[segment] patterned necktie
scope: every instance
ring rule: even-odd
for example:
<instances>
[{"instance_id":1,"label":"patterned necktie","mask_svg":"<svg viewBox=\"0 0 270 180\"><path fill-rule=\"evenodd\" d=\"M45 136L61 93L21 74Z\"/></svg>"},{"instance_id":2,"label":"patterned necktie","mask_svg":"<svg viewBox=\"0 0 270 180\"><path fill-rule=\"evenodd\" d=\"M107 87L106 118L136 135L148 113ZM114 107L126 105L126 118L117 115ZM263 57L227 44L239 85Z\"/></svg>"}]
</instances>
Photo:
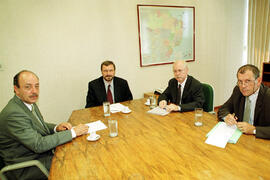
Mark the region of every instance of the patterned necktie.
<instances>
[{"instance_id":1,"label":"patterned necktie","mask_svg":"<svg viewBox=\"0 0 270 180\"><path fill-rule=\"evenodd\" d=\"M250 123L250 115L251 111L250 106L251 102L247 96L246 99L246 103L244 112L243 121L244 122Z\"/></svg>"},{"instance_id":2,"label":"patterned necktie","mask_svg":"<svg viewBox=\"0 0 270 180\"><path fill-rule=\"evenodd\" d=\"M112 104L113 104L113 100L112 95L110 88L110 85L108 85L107 96L107 101L111 102L109 103Z\"/></svg>"},{"instance_id":3,"label":"patterned necktie","mask_svg":"<svg viewBox=\"0 0 270 180\"><path fill-rule=\"evenodd\" d=\"M178 87L177 96L176 105L180 105L181 99L181 84L179 84Z\"/></svg>"}]
</instances>

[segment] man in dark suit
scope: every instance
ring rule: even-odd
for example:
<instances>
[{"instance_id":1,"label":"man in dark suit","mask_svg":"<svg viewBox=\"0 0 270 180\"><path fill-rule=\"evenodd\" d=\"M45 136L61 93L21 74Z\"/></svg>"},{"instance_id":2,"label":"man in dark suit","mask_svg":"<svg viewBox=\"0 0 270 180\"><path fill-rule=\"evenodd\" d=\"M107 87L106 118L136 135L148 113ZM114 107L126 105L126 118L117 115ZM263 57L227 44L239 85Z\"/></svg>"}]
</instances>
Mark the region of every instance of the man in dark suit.
<instances>
[{"instance_id":1,"label":"man in dark suit","mask_svg":"<svg viewBox=\"0 0 270 180\"><path fill-rule=\"evenodd\" d=\"M164 92L160 95L158 99L159 107L164 108L169 112L174 111L184 112L187 111L192 111L196 108L202 107L204 102L204 99L203 88L200 82L191 76L188 75L188 69L187 65L185 61L177 60L179 61L174 62L173 67L174 78L169 81L168 86ZM168 105L169 101L171 103Z\"/></svg>"},{"instance_id":2,"label":"man in dark suit","mask_svg":"<svg viewBox=\"0 0 270 180\"><path fill-rule=\"evenodd\" d=\"M243 133L248 134L253 134L259 138L270 138L270 89L262 84L261 85L262 80L259 70L255 65L248 64L239 68L237 75L237 86L235 87L231 96L221 107L218 112L218 118L225 121L229 125L236 125Z\"/></svg>"},{"instance_id":3,"label":"man in dark suit","mask_svg":"<svg viewBox=\"0 0 270 180\"><path fill-rule=\"evenodd\" d=\"M115 64L111 61L105 61L101 64L101 68L102 76L88 83L88 93L86 99L86 104L85 108L91 107L98 106L103 104L103 102L108 101L112 104L113 103L124 102L122 101L132 100L133 98L132 94L129 88L127 81L121 78L117 77L115 77Z\"/></svg>"},{"instance_id":4,"label":"man in dark suit","mask_svg":"<svg viewBox=\"0 0 270 180\"><path fill-rule=\"evenodd\" d=\"M15 94L14 96L0 113L0 155L6 165L32 160L39 160L49 171L53 154L53 149L57 146L70 141L77 136L87 133L89 127L85 125L78 125L72 129L71 124L64 122L57 125L45 122L36 103L39 96L39 78L32 72L24 70L15 75L14 80L14 90ZM29 167L7 172L8 179L18 179L22 180L27 179L47 179L40 170L35 167Z\"/></svg>"}]
</instances>

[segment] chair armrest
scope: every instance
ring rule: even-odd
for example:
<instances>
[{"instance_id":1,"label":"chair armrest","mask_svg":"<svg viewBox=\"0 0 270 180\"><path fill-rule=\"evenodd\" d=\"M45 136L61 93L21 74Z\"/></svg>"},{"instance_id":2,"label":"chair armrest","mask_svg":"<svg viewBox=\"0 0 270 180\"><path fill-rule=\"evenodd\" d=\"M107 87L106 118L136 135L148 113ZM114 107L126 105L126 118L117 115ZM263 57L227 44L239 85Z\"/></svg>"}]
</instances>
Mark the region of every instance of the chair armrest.
<instances>
[{"instance_id":1,"label":"chair armrest","mask_svg":"<svg viewBox=\"0 0 270 180\"><path fill-rule=\"evenodd\" d=\"M43 165L44 164L39 163L41 162L37 160L29 160L31 161L27 161L23 162L10 165L8 165L1 169L1 174L3 174L5 172L12 170L28 167L33 166L37 166L47 177L49 176L49 172L48 171Z\"/></svg>"}]
</instances>

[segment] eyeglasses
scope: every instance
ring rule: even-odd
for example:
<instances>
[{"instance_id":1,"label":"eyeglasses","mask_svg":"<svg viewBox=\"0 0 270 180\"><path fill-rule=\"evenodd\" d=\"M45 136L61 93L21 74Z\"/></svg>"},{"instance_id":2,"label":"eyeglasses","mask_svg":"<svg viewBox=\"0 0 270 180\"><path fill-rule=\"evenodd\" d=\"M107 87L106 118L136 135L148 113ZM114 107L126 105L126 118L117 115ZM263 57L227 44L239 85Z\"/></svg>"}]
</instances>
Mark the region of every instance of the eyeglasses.
<instances>
[{"instance_id":1,"label":"eyeglasses","mask_svg":"<svg viewBox=\"0 0 270 180\"><path fill-rule=\"evenodd\" d=\"M247 86L254 82L256 80L248 80L242 81L238 80L237 83L238 86L242 86L247 85Z\"/></svg>"}]
</instances>

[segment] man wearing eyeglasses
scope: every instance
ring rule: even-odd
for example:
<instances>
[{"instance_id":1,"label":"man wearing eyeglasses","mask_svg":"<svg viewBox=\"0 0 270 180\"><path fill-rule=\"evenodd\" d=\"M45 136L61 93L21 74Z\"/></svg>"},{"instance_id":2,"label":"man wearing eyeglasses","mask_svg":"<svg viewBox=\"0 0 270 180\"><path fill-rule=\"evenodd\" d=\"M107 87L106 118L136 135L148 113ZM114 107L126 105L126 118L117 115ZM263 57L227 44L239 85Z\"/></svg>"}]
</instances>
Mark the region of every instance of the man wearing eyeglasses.
<instances>
[{"instance_id":1,"label":"man wearing eyeglasses","mask_svg":"<svg viewBox=\"0 0 270 180\"><path fill-rule=\"evenodd\" d=\"M225 121L227 125L236 125L243 133L248 134L252 134L259 138L266 138L270 139L270 88L261 84L262 80L259 69L255 65L248 64L239 68L237 74L237 86L235 87L231 96L221 107L218 112L218 118Z\"/></svg>"}]
</instances>

